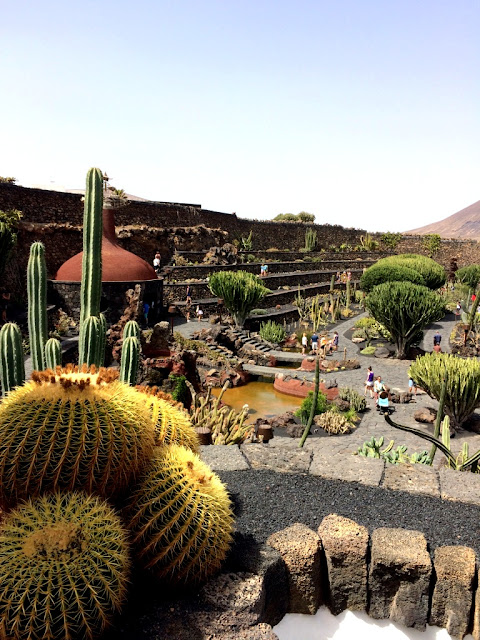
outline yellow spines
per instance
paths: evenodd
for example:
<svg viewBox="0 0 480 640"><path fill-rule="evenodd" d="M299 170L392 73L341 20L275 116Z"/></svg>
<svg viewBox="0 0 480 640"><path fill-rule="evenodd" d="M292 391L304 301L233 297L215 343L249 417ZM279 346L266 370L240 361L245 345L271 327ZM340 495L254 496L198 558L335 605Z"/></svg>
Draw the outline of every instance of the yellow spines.
<svg viewBox="0 0 480 640"><path fill-rule="evenodd" d="M25 503L7 515L0 528L0 618L2 622L1 636L23 640L57 640L61 638L80 640L95 638L110 623L114 614L119 611L126 597L130 561L127 537L119 518L109 506L99 498L78 493L52 494Z"/></svg>
<svg viewBox="0 0 480 640"><path fill-rule="evenodd" d="M216 474L191 451L185 447L172 445L157 448L152 463L140 480L138 486L133 492L125 515L133 540L134 549L141 564L152 571L156 576L175 583L199 582L218 570L227 553L232 537L234 519L230 500L226 489Z"/></svg>
<svg viewBox="0 0 480 640"><path fill-rule="evenodd" d="M175 444L184 446L195 452L199 452L199 446L198 437L191 423L189 416L181 404L169 399L167 395L160 392L152 392L144 391L145 388L136 387L141 391L147 395L144 399L145 404L149 409L155 432L155 444L158 446L162 445Z"/></svg>
<svg viewBox="0 0 480 640"><path fill-rule="evenodd" d="M10 394L0 406L0 500L2 504L13 505L20 499L59 489L79 489L109 497L125 489L145 466L150 458L154 447L154 433L149 411L142 396L133 388L116 380L116 373L109 370L81 369L72 366L54 371L34 372L32 380Z"/></svg>

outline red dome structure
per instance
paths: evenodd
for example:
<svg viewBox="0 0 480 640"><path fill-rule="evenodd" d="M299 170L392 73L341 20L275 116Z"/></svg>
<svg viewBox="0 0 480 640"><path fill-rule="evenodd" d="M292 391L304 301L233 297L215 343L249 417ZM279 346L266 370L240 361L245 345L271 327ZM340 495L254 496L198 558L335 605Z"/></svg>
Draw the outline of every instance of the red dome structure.
<svg viewBox="0 0 480 640"><path fill-rule="evenodd" d="M102 261L102 282L138 282L158 279L155 270L145 260L122 248L118 245L115 232L114 209L103 209ZM81 282L83 252L80 252L65 262L59 269L55 277L56 281Z"/></svg>

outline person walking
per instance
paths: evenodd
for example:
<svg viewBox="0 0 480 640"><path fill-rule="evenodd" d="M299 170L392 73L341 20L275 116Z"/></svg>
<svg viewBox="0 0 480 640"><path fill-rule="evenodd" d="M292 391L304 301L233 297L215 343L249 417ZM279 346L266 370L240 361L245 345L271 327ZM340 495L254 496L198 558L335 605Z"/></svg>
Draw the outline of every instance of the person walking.
<svg viewBox="0 0 480 640"><path fill-rule="evenodd" d="M408 381L409 389L410 393L412 393L415 397L417 394L417 385L415 381L411 378L409 378L409 383Z"/></svg>
<svg viewBox="0 0 480 640"><path fill-rule="evenodd" d="M188 284L186 288L186 303L187 305L192 303L191 294L191 288L189 284Z"/></svg>
<svg viewBox="0 0 480 640"><path fill-rule="evenodd" d="M200 323L201 322L203 315L203 310L198 306L197 305L196 310L197 319Z"/></svg>
<svg viewBox="0 0 480 640"><path fill-rule="evenodd" d="M316 353L318 352L318 342L319 338L315 331L311 337L311 341L312 351Z"/></svg>
<svg viewBox="0 0 480 640"><path fill-rule="evenodd" d="M334 331L334 336L330 344L330 349L333 351L337 351L338 349L339 339L339 335L337 331Z"/></svg>
<svg viewBox="0 0 480 640"><path fill-rule="evenodd" d="M301 340L302 348L302 352L303 356L306 352L306 349L308 345L308 338L306 332L303 332L303 333Z"/></svg>
<svg viewBox="0 0 480 640"><path fill-rule="evenodd" d="M374 394L373 396L374 374L371 366L370 365L367 369L367 377L365 381L364 397L365 395L366 397L368 391L370 392L370 396L373 400Z"/></svg>
<svg viewBox="0 0 480 640"><path fill-rule="evenodd" d="M385 391L385 385L383 384L381 376L377 376L374 381L373 387L375 404L376 403L378 406L378 400L379 394L383 391Z"/></svg>
<svg viewBox="0 0 480 640"><path fill-rule="evenodd" d="M161 267L161 256L159 252L157 252L154 257L153 264L154 269L158 277L160 275Z"/></svg>
<svg viewBox="0 0 480 640"><path fill-rule="evenodd" d="M434 335L433 338L433 344L434 346L438 344L439 345L440 345L442 338L442 337L438 330L437 330Z"/></svg>

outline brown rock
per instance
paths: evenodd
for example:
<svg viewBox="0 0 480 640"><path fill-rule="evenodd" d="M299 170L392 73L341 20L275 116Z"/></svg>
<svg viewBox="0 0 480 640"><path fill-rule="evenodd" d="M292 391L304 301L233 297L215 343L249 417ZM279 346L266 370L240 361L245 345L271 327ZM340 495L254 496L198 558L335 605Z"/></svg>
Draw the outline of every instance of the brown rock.
<svg viewBox="0 0 480 640"><path fill-rule="evenodd" d="M247 612L256 616L258 621L265 607L265 592L262 577L254 574L239 572L241 573L231 573L221 574L215 578L211 579L203 588L200 595L208 605L216 609L227 611L236 611Z"/></svg>
<svg viewBox="0 0 480 640"><path fill-rule="evenodd" d="M328 596L328 605L331 611L336 615L346 609L366 611L367 605L367 558L369 538L367 529L351 520L332 513L324 518L318 530L323 545L327 563L329 589Z"/></svg>
<svg viewBox="0 0 480 640"><path fill-rule="evenodd" d="M435 422L437 411L434 409L428 407L424 408L418 410L414 412L414 419L418 422L428 424L432 424Z"/></svg>
<svg viewBox="0 0 480 640"><path fill-rule="evenodd" d="M264 623L246 629L237 631L233 633L222 634L216 636L215 640L278 640L278 636L273 631L271 626Z"/></svg>
<svg viewBox="0 0 480 640"><path fill-rule="evenodd" d="M437 473L432 467L419 464L411 464L403 463L398 465L386 464L382 486L392 490L407 491L413 493L429 495L440 498L440 487Z"/></svg>
<svg viewBox="0 0 480 640"><path fill-rule="evenodd" d="M390 619L406 626L424 630L428 619L429 585L432 571L431 562L424 535L420 532L400 529L380 528L374 531L371 538L371 560L369 576L370 604L369 616L379 619Z"/></svg>
<svg viewBox="0 0 480 640"><path fill-rule="evenodd" d="M267 543L280 553L286 565L289 588L289 605L288 612L293 613L299 613L314 614L321 602L321 570L322 544L319 536L303 524L295 523L294 525L272 535L268 538Z"/></svg>
<svg viewBox="0 0 480 640"><path fill-rule="evenodd" d="M432 598L429 624L445 628L451 637L462 639L467 632L473 600L473 586L475 577L476 559L474 551L470 548L462 546L446 546L435 549L434 566L436 577L436 582Z"/></svg>
<svg viewBox="0 0 480 640"><path fill-rule="evenodd" d="M291 423L286 426L285 431L287 435L291 438L301 438L305 427L299 424L293 423Z"/></svg>

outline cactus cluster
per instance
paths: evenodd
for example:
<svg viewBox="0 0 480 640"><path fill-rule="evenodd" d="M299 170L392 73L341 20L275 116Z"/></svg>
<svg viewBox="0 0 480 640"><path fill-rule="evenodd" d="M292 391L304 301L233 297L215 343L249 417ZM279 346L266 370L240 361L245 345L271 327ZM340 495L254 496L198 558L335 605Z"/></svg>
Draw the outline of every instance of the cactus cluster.
<svg viewBox="0 0 480 640"><path fill-rule="evenodd" d="M315 417L314 420L316 427L320 427L330 435L335 434L346 434L351 432L354 426L345 416L338 412L329 410Z"/></svg>

